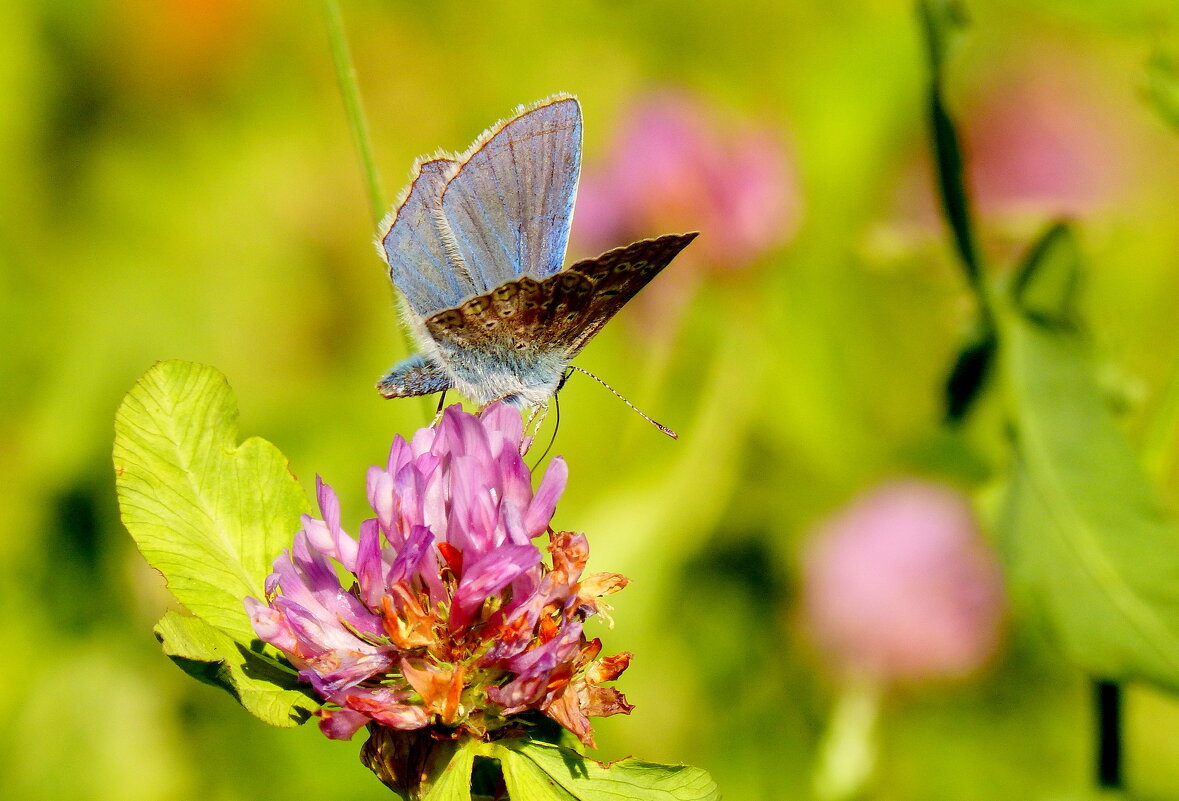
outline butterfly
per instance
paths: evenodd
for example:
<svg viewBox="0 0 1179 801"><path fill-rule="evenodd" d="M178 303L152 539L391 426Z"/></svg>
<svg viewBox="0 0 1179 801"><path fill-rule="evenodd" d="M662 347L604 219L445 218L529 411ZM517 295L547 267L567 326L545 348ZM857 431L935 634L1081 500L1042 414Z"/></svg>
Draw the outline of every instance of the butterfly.
<svg viewBox="0 0 1179 801"><path fill-rule="evenodd" d="M392 212L381 223L377 249L389 266L389 277L404 298L404 317L420 350L390 369L376 387L385 398L420 396L454 389L481 406L499 400L521 407L544 407L561 385L569 363L598 331L697 235L697 231L642 240L563 268L581 162L582 118L578 99L561 93L526 108L486 130L463 155L423 157L415 163L412 180Z"/></svg>

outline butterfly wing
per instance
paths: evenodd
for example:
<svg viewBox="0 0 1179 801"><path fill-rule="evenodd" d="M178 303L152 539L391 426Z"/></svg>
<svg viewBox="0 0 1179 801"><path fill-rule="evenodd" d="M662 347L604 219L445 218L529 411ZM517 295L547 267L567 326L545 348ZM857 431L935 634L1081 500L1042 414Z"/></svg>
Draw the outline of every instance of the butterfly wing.
<svg viewBox="0 0 1179 801"><path fill-rule="evenodd" d="M482 352L550 354L560 354L565 361L574 357L617 311L658 274L698 233L693 232L640 241L574 264L566 270L540 281L524 276L426 319L425 324L428 333L445 350L476 349Z"/></svg>
<svg viewBox="0 0 1179 801"><path fill-rule="evenodd" d="M442 209L456 244L479 294L526 275L539 281L560 271L564 260L579 173L582 130L580 106L573 96L559 95L490 128L475 143L453 171L442 195Z"/></svg>
<svg viewBox="0 0 1179 801"><path fill-rule="evenodd" d="M442 213L442 194L449 177L458 163L445 157L418 161L413 179L401 203L380 228L385 232L379 241L389 268L389 275L395 286L400 290L415 313L424 316L456 305L462 300L480 291L447 242L453 240Z"/></svg>
<svg viewBox="0 0 1179 801"><path fill-rule="evenodd" d="M595 258L580 261L569 267L566 272L584 277L592 286L587 307L582 315L571 323L571 330L560 335L560 340L568 342L567 353L569 358L575 356L606 323L665 267L697 236L698 231L682 234L672 234L636 242L607 252Z"/></svg>

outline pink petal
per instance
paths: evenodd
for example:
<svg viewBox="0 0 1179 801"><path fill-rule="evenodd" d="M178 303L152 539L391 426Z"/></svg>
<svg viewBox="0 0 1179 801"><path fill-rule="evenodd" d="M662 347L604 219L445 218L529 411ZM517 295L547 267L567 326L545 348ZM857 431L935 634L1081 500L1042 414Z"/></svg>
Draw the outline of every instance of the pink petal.
<svg viewBox="0 0 1179 801"><path fill-rule="evenodd" d="M320 717L319 728L324 735L331 739L348 740L362 727L368 723L371 718L361 713L348 709L333 710L321 709L319 713Z"/></svg>
<svg viewBox="0 0 1179 801"><path fill-rule="evenodd" d="M471 564L465 566L463 578L455 595L455 605L450 618L452 627L464 625L472 613L489 597L504 587L520 574L538 565L541 560L541 553L534 545L505 545L486 554Z"/></svg>
<svg viewBox="0 0 1179 801"><path fill-rule="evenodd" d="M524 527L530 537L535 537L545 532L554 513L558 501L565 488L568 477L568 468L563 458L555 457L550 463L524 518Z"/></svg>
<svg viewBox="0 0 1179 801"><path fill-rule="evenodd" d="M252 625L260 640L273 645L286 653L293 653L296 647L295 637L284 616L278 611L252 597L245 597L244 604Z"/></svg>

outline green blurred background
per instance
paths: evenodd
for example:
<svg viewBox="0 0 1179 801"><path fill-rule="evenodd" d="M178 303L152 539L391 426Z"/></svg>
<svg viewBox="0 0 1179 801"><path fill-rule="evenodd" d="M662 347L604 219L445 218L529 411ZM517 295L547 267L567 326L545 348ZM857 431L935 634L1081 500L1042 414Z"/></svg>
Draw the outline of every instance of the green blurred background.
<svg viewBox="0 0 1179 801"><path fill-rule="evenodd" d="M857 493L893 476L925 475L983 495L1003 466L997 409L988 402L961 435L941 427L941 382L973 316L970 300L937 218L926 152L923 48L911 4L897 0L773 2L362 3L342 3L389 204L419 154L463 147L513 107L563 90L578 94L585 110L585 175L609 162L628 113L652 96L683 98L717 137L750 127L771 132L786 160L781 228L738 267L713 254L676 263L578 359L682 436L670 442L589 381L574 379L563 393L557 447L572 475L555 523L590 534L594 568L629 574L605 648L637 655L621 684L637 710L599 724L601 756L689 762L711 770L727 799L804 799L836 682L801 630L797 608L800 542ZM0 796L10 799L384 798L388 793L357 761L358 743L327 742L313 727L276 731L254 720L222 693L192 681L160 654L150 629L171 601L118 522L110 460L113 416L123 394L156 359L179 358L217 365L240 399L243 431L277 443L307 488L318 472L339 491L351 530L365 514L363 469L383 459L391 437L427 422L425 404L381 401L372 383L405 349L333 72L319 3L272 0L46 0L5 6L0 34L0 488L0 636L7 701L0 731ZM1179 354L1179 137L1147 99L1148 59L1175 36L1173 4L1143 0L992 0L968 3L973 27L952 65L949 92L968 141L986 251L1000 273L1044 222L1063 212L1077 219L1088 265L1084 312L1133 436L1146 428ZM902 687L886 698L874 799L1086 798L1091 780L1089 685L1016 617L998 657L972 680ZM1179 799L1179 703L1137 688L1128 695L1128 776L1137 798ZM1166 458L1160 475L1169 502L1179 500L1179 473ZM597 251L575 224L573 258ZM665 233L639 219L635 236Z"/></svg>

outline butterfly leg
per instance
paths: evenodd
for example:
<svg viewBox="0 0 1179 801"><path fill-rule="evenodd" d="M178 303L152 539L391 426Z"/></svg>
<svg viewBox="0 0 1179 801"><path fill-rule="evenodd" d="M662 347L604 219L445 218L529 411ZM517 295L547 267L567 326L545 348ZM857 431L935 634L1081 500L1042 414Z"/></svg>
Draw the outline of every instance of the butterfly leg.
<svg viewBox="0 0 1179 801"><path fill-rule="evenodd" d="M447 391L445 389L441 391L435 415L430 424L430 427L436 427L442 420L443 416Z"/></svg>
<svg viewBox="0 0 1179 801"><path fill-rule="evenodd" d="M538 406L533 407L524 427L525 435L534 437L540 430L547 416L550 404L546 403Z"/></svg>

